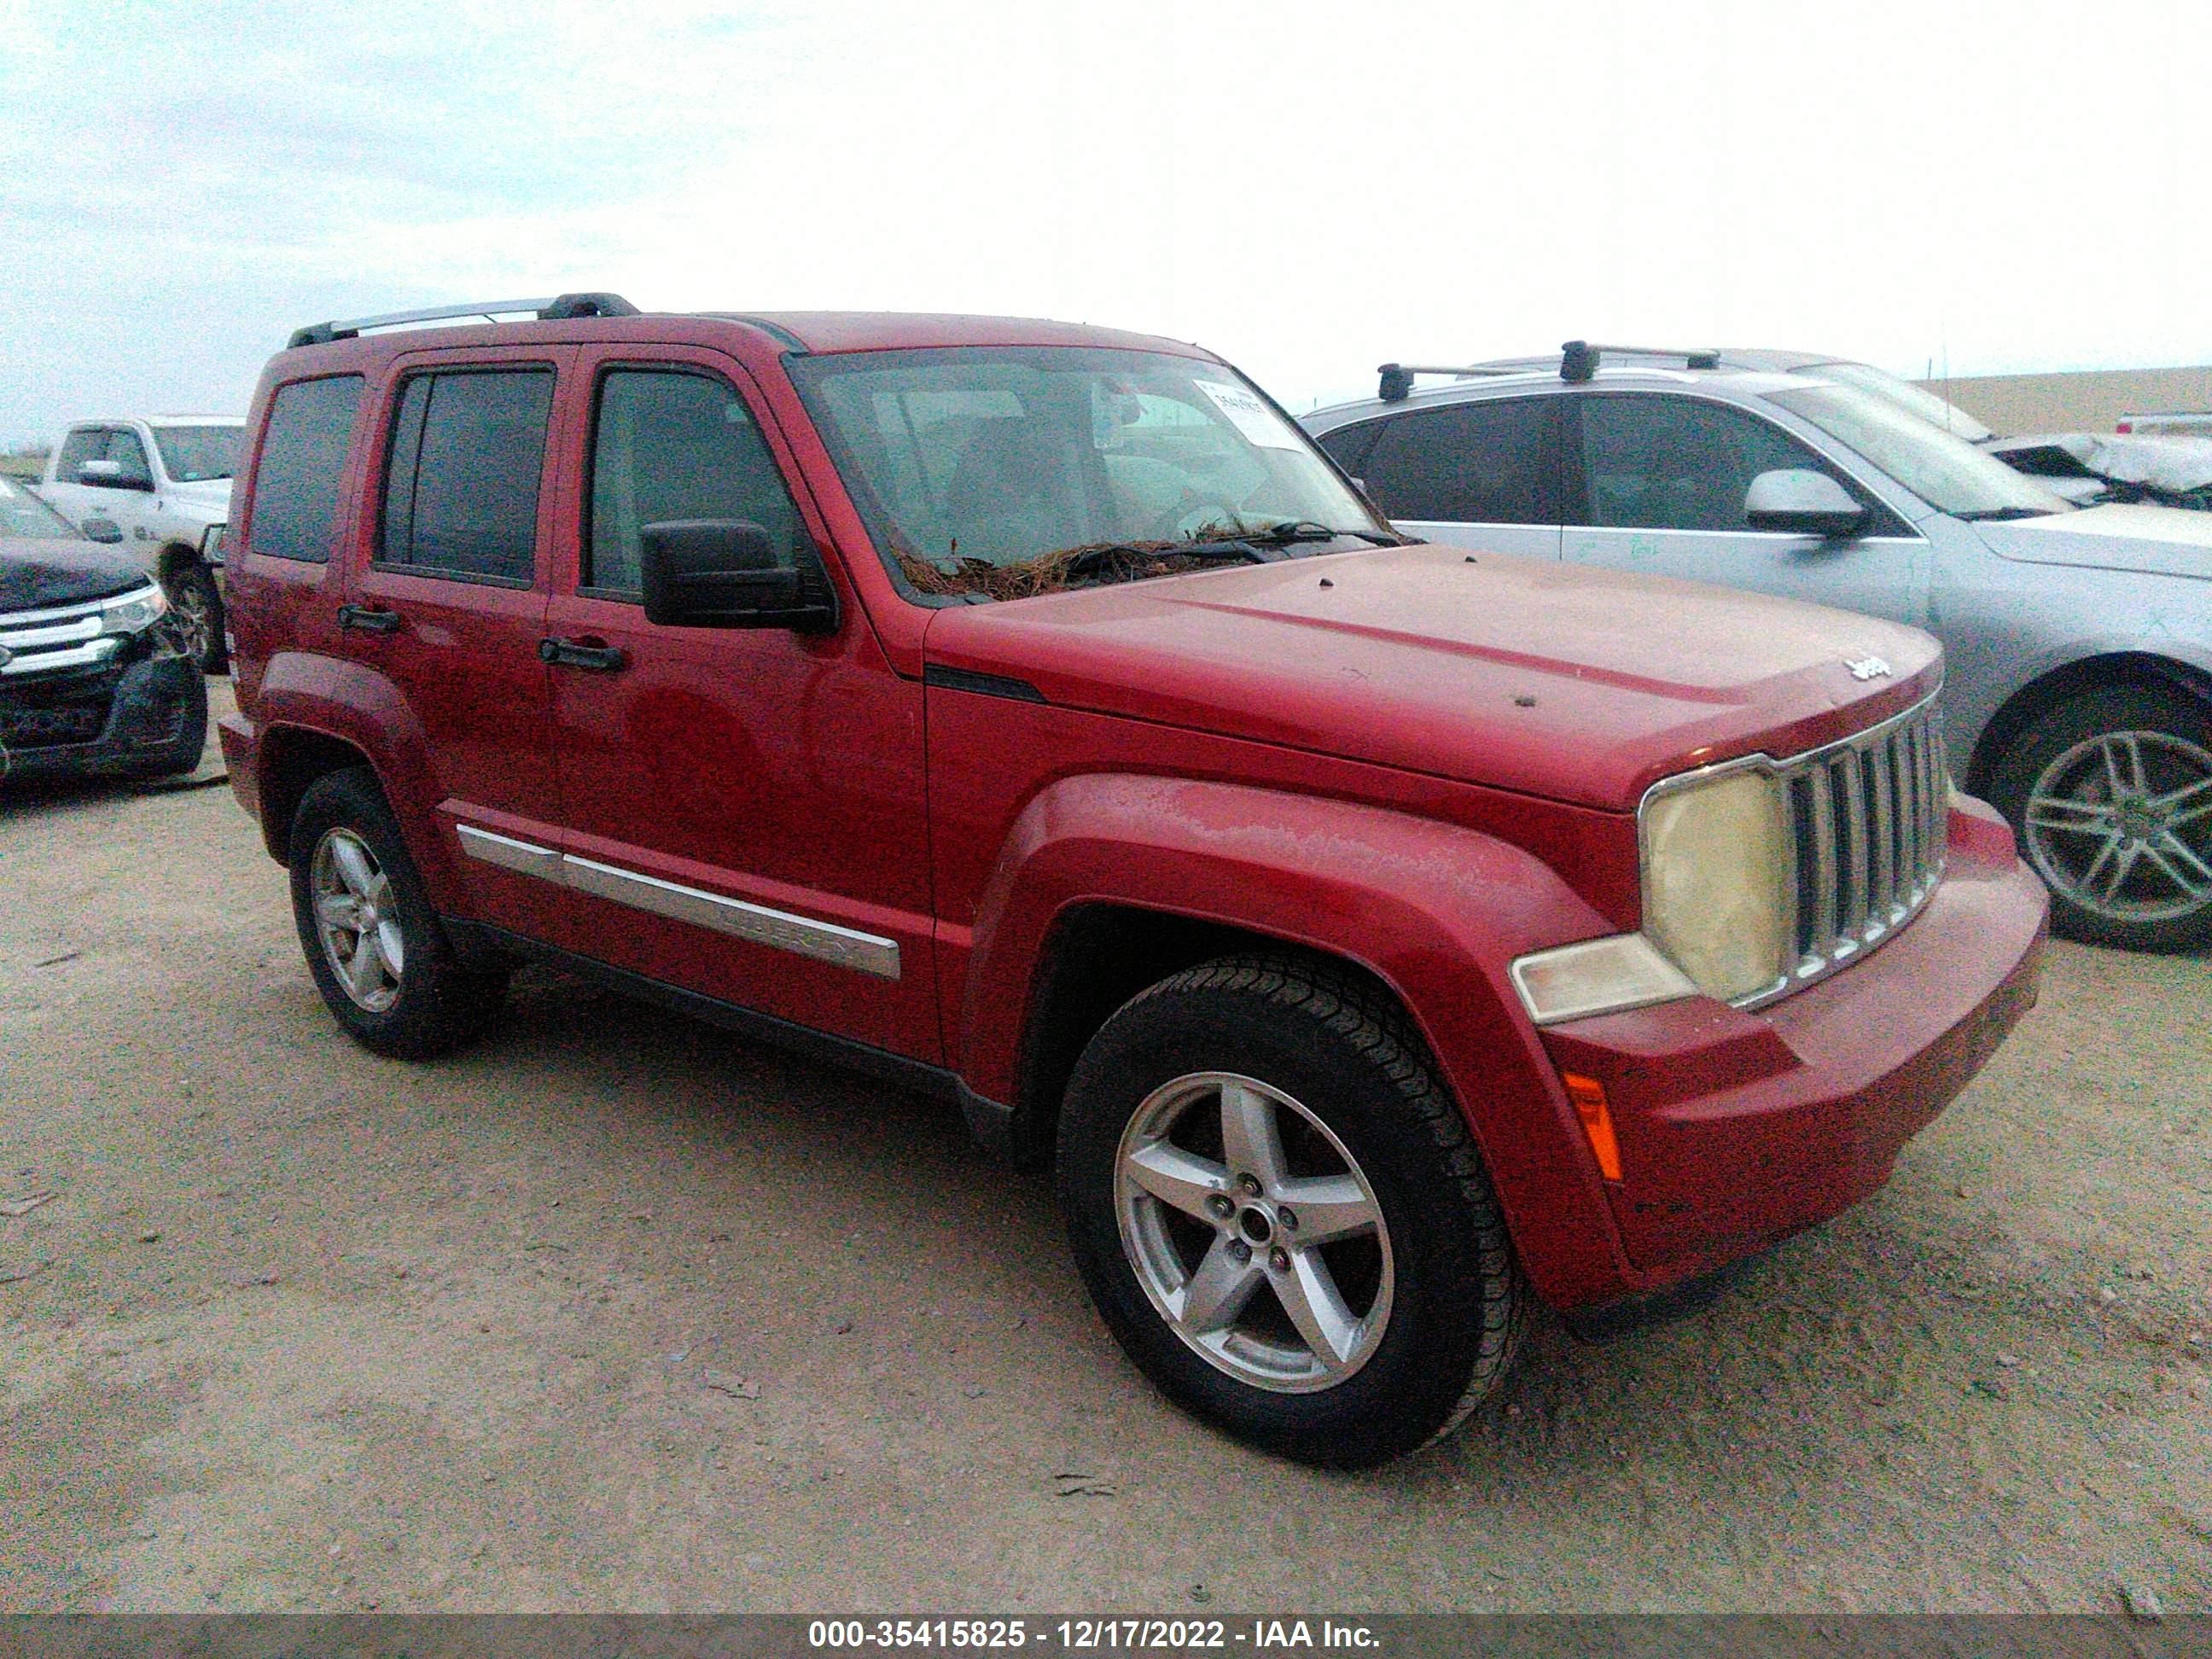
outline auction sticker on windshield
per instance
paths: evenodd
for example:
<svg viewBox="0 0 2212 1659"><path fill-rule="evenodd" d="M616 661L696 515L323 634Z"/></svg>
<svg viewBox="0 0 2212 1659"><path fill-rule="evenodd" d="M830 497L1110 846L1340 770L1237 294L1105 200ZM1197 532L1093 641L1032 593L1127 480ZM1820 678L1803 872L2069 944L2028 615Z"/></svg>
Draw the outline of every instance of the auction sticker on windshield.
<svg viewBox="0 0 2212 1659"><path fill-rule="evenodd" d="M1200 380L1196 382L1249 442L1266 447L1297 450L1305 448L1305 441L1297 430L1250 392L1228 384Z"/></svg>

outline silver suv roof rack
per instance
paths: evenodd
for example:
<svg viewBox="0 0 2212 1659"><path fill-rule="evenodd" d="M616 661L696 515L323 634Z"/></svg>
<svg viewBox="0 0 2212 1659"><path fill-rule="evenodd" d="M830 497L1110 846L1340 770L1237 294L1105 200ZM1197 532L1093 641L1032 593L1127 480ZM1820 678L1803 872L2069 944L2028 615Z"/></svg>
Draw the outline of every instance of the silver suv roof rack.
<svg viewBox="0 0 2212 1659"><path fill-rule="evenodd" d="M1720 368L1722 355L1718 349L1682 349L1595 344L1585 341L1571 340L1563 345L1559 372L1561 380L1571 384L1584 383L1593 378L1602 356L1682 361L1684 367L1693 369L1710 369Z"/></svg>
<svg viewBox="0 0 2212 1659"><path fill-rule="evenodd" d="M582 318L636 316L640 310L617 294L579 292L538 298L473 302L321 323L296 329L288 339L287 349L355 337L365 331L414 324L465 319L494 319L526 313L544 321L571 320Z"/></svg>
<svg viewBox="0 0 2212 1659"><path fill-rule="evenodd" d="M1575 339L1562 346L1559 372L1562 380L1577 385L1592 380L1602 356L1679 361L1690 369L1709 369L1721 368L1723 354L1717 349L1681 349L1599 344ZM1501 376L1535 372L1544 366L1545 359L1500 359L1463 366L1425 366L1389 363L1380 366L1379 398L1385 402L1401 401L1410 394L1414 376L1427 374L1459 377Z"/></svg>
<svg viewBox="0 0 2212 1659"><path fill-rule="evenodd" d="M1481 364L1461 366L1427 366L1392 363L1382 364L1377 371L1380 378L1379 398L1385 402L1401 401L1410 394L1415 375L1447 375L1462 378L1512 374L1527 371L1518 368Z"/></svg>

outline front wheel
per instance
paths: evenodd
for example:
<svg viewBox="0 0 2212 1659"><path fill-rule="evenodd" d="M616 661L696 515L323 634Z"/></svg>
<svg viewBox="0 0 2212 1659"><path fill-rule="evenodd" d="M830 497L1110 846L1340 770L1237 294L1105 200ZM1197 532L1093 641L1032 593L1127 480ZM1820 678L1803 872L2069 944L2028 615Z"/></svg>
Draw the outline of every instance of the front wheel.
<svg viewBox="0 0 2212 1659"><path fill-rule="evenodd" d="M1299 1462L1340 1468L1375 1465L1446 1434L1497 1387L1510 1366L1529 1304L1489 1183L1460 1118L1394 1007L1371 988L1327 963L1295 957L1248 957L1212 962L1164 980L1119 1010L1087 1046L1070 1084L1056 1160L1059 1195L1077 1262L1105 1320L1132 1359L1176 1403L1243 1438Z"/></svg>
<svg viewBox="0 0 2212 1659"><path fill-rule="evenodd" d="M180 648L204 674L221 674L228 667L222 602L211 569L195 562L179 565L163 581Z"/></svg>
<svg viewBox="0 0 2212 1659"><path fill-rule="evenodd" d="M2148 688L2118 687L2087 693L2059 705L2023 732L1993 774L1991 799L2014 826L2026 857L2052 890L2054 931L2086 942L2147 951L2184 951L2212 946L2212 712L2179 694Z"/></svg>

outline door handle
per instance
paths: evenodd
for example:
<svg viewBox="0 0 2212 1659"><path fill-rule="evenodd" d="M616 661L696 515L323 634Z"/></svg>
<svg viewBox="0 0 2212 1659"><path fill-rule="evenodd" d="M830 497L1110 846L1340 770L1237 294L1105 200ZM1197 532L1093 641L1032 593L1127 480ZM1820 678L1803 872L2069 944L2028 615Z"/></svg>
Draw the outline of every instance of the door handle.
<svg viewBox="0 0 2212 1659"><path fill-rule="evenodd" d="M370 609L349 604L338 606L337 619L341 629L388 635L397 631L401 624L401 618L397 611Z"/></svg>
<svg viewBox="0 0 2212 1659"><path fill-rule="evenodd" d="M541 640L538 653L544 662L600 672L612 672L623 668L627 663L627 654L622 648L592 641L553 638Z"/></svg>

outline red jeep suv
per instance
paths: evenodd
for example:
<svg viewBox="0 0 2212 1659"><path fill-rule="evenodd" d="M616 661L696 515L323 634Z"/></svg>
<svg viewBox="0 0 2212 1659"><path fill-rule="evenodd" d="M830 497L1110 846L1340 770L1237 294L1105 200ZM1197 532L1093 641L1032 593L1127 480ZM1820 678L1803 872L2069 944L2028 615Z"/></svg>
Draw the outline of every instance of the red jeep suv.
<svg viewBox="0 0 2212 1659"><path fill-rule="evenodd" d="M1104 1319L1136 1363L1175 1401L1266 1448L1320 1464L1367 1465L1444 1434L1500 1382L1537 1299L1589 1330L1685 1302L1731 1263L1866 1196L2033 1001L2045 902L2000 819L1950 789L1941 739L1939 649L1921 632L1788 601L1403 540L1261 391L1201 349L1091 327L951 315L644 315L613 295L580 295L308 327L269 364L254 399L228 585L240 712L221 726L237 794L287 868L307 963L338 1024L381 1054L431 1055L483 1030L515 963L534 958L946 1098L1020 1167L1053 1169L1073 1251ZM393 329L526 307L520 321Z"/></svg>

